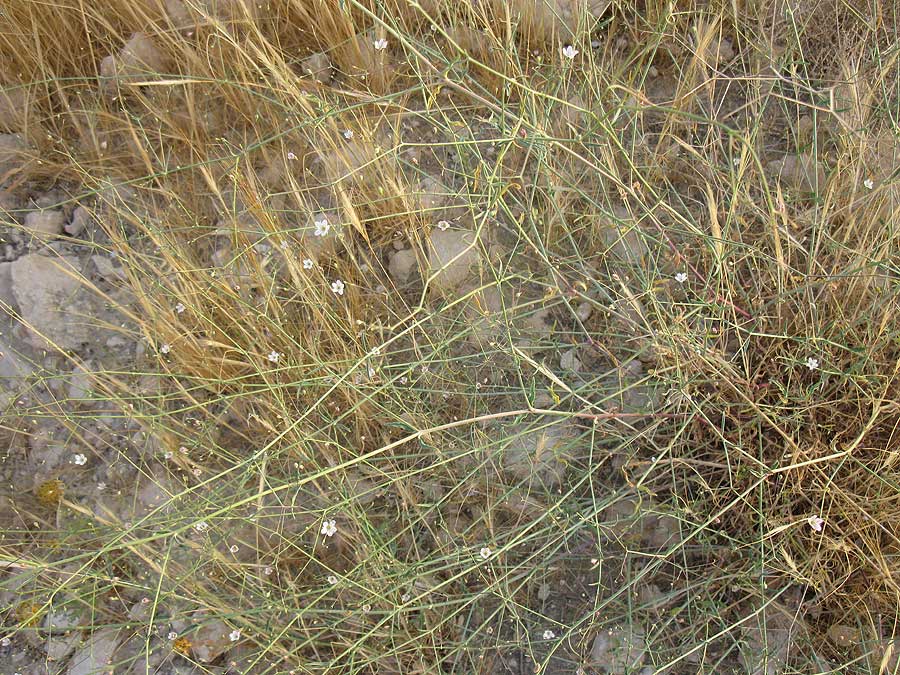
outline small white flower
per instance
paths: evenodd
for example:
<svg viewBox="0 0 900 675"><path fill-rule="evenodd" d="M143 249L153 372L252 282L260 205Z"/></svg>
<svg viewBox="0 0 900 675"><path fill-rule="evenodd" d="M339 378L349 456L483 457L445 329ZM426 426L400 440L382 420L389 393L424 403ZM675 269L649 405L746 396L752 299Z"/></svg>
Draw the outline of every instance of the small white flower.
<svg viewBox="0 0 900 675"><path fill-rule="evenodd" d="M321 533L327 537L333 536L337 531L336 521L333 519L329 520L325 520L322 525L321 529Z"/></svg>
<svg viewBox="0 0 900 675"><path fill-rule="evenodd" d="M202 474L202 469L198 468L193 468L192 472L195 477L200 477Z"/></svg>
<svg viewBox="0 0 900 675"><path fill-rule="evenodd" d="M331 291L337 295L344 295L345 285L341 280L337 280L331 283Z"/></svg>
<svg viewBox="0 0 900 675"><path fill-rule="evenodd" d="M741 161L739 156L732 159L733 166L737 167L739 166Z"/></svg>
<svg viewBox="0 0 900 675"><path fill-rule="evenodd" d="M11 645L11 639L8 637L3 637L0 641L0 646L7 647Z"/></svg>
<svg viewBox="0 0 900 675"><path fill-rule="evenodd" d="M328 235L330 229L330 225L326 217L314 221L315 227L314 235L319 237L323 237Z"/></svg>
<svg viewBox="0 0 900 675"><path fill-rule="evenodd" d="M313 260L309 258L307 258L302 261L303 268L308 270L313 268L314 264Z"/></svg>
<svg viewBox="0 0 900 675"><path fill-rule="evenodd" d="M101 492L105 490L107 486L105 482L101 482L97 484L97 490Z"/></svg>
<svg viewBox="0 0 900 675"><path fill-rule="evenodd" d="M178 636L177 632L173 631L172 631L167 634L167 639L170 641L174 641Z"/></svg>
<svg viewBox="0 0 900 675"><path fill-rule="evenodd" d="M410 594L406 593L401 596L401 602L405 603L409 602L411 598Z"/></svg>
<svg viewBox="0 0 900 675"><path fill-rule="evenodd" d="M280 355L277 351L273 350L268 354L267 358L270 362L274 363L278 363L279 359L280 359Z"/></svg>
<svg viewBox="0 0 900 675"><path fill-rule="evenodd" d="M144 604L148 604L150 603L150 599L146 597L145 597L141 599L141 603Z"/></svg>
<svg viewBox="0 0 900 675"><path fill-rule="evenodd" d="M675 276L675 280L680 284L682 284L686 282L688 277L686 273L684 272L678 272Z"/></svg>
<svg viewBox="0 0 900 675"><path fill-rule="evenodd" d="M374 378L376 374L376 370L372 367L371 366L367 368L367 373L370 379Z"/></svg>
<svg viewBox="0 0 900 675"><path fill-rule="evenodd" d="M492 552L490 548L486 547L482 547L484 548L481 548L479 553L480 553L481 558L486 560L490 557Z"/></svg>
<svg viewBox="0 0 900 675"><path fill-rule="evenodd" d="M352 139L354 136L354 132L350 129L345 129L343 133L343 137L348 140Z"/></svg>
<svg viewBox="0 0 900 675"><path fill-rule="evenodd" d="M825 521L820 517L816 515L808 517L807 521L809 525L814 531L818 532L822 532Z"/></svg>
<svg viewBox="0 0 900 675"><path fill-rule="evenodd" d="M366 604L362 606L362 612L368 614L371 610L372 608L370 604Z"/></svg>
<svg viewBox="0 0 900 675"><path fill-rule="evenodd" d="M447 221L445 220L440 220L437 224L438 228L442 231L444 231L448 230L451 224Z"/></svg>
<svg viewBox="0 0 900 675"><path fill-rule="evenodd" d="M166 451L163 456L165 458L164 459L168 460L172 458L174 455L175 454L171 451Z"/></svg>
<svg viewBox="0 0 900 675"><path fill-rule="evenodd" d="M378 51L382 51L386 49L388 45L388 41L384 38L379 39L374 41L373 46Z"/></svg>
<svg viewBox="0 0 900 675"><path fill-rule="evenodd" d="M331 585L335 585L337 584L339 580L337 576L333 575L329 575L327 578L328 583Z"/></svg>
<svg viewBox="0 0 900 675"><path fill-rule="evenodd" d="M72 460L74 464L81 466L86 465L87 459L85 455L81 453L73 455Z"/></svg>
<svg viewBox="0 0 900 675"><path fill-rule="evenodd" d="M563 56L572 61L579 53L579 52L575 47L571 45L567 45L561 50Z"/></svg>
<svg viewBox="0 0 900 675"><path fill-rule="evenodd" d="M550 640L555 638L556 636L554 632L554 631L548 629L543 632L542 636L544 640Z"/></svg>
<svg viewBox="0 0 900 675"><path fill-rule="evenodd" d="M163 354L168 354L171 350L171 345L167 343L164 343L160 348L160 352Z"/></svg>
<svg viewBox="0 0 900 675"><path fill-rule="evenodd" d="M298 158L297 157L294 152L290 151L287 154L287 158L290 160L295 160Z"/></svg>
<svg viewBox="0 0 900 675"><path fill-rule="evenodd" d="M817 369L819 367L820 363L818 359L814 357L809 357L806 361L806 365L810 371Z"/></svg>
<svg viewBox="0 0 900 675"><path fill-rule="evenodd" d="M268 576L272 574L274 569L270 566L265 566L263 570L264 575Z"/></svg>
<svg viewBox="0 0 900 675"><path fill-rule="evenodd" d="M871 178L867 178L863 183L866 188L870 190L873 189L874 185L873 181Z"/></svg>
<svg viewBox="0 0 900 675"><path fill-rule="evenodd" d="M229 551L232 553L236 553L239 551L239 547L236 545L232 545L229 547Z"/></svg>
<svg viewBox="0 0 900 675"><path fill-rule="evenodd" d="M400 384L402 385L406 385L408 382L408 377L406 376L402 376L399 380Z"/></svg>
<svg viewBox="0 0 900 675"><path fill-rule="evenodd" d="M234 629L229 635L229 637L230 641L235 642L239 640L241 636L241 634L240 630Z"/></svg>
<svg viewBox="0 0 900 675"><path fill-rule="evenodd" d="M174 309L177 314L180 314L184 312L186 308L184 304L180 302L176 304Z"/></svg>
<svg viewBox="0 0 900 675"><path fill-rule="evenodd" d="M196 531L200 533L205 532L209 529L209 524L204 521L199 521L192 526Z"/></svg>
<svg viewBox="0 0 900 675"><path fill-rule="evenodd" d="M179 448L179 452L182 454L187 455L189 452L188 448L184 446L180 446Z"/></svg>

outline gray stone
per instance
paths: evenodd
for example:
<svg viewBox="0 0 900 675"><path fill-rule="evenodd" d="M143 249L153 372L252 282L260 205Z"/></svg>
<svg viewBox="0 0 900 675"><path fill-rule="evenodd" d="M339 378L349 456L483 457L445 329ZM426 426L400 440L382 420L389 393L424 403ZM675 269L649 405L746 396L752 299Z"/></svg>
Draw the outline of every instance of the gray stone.
<svg viewBox="0 0 900 675"><path fill-rule="evenodd" d="M78 259L69 257L52 258L36 254L28 254L11 263L11 271L13 290L24 323L29 327L31 343L38 348L47 348L47 341L63 349L73 349L91 340L94 331L89 318L96 315L94 304L76 276L79 272Z"/></svg>
<svg viewBox="0 0 900 675"><path fill-rule="evenodd" d="M30 148L29 144L20 134L0 134L0 182L2 182L11 175L20 170L28 163L29 159L27 155Z"/></svg>
<svg viewBox="0 0 900 675"><path fill-rule="evenodd" d="M108 94L113 94L118 90L118 86L124 84L138 82L151 78L167 69L168 60L155 41L149 35L142 33L134 33L122 48L118 54L105 57L100 64L100 73L103 78L102 89Z"/></svg>
<svg viewBox="0 0 900 675"><path fill-rule="evenodd" d="M24 224L24 228L32 235L40 238L51 237L55 237L62 233L65 220L64 213L60 210L55 209L51 210L30 211L25 217Z"/></svg>
<svg viewBox="0 0 900 675"><path fill-rule="evenodd" d="M408 283L412 277L414 272L417 268L418 264L417 258L414 251L410 249L395 251L390 257L388 268L391 278L397 283L402 285Z"/></svg>
<svg viewBox="0 0 900 675"><path fill-rule="evenodd" d="M327 54L323 52L318 52L307 57L301 61L300 66L302 72L309 75L315 80L323 84L328 84L332 81L333 75L332 63Z"/></svg>
<svg viewBox="0 0 900 675"><path fill-rule="evenodd" d="M629 625L610 627L602 630L597 634L592 644L590 659L592 665L611 675L624 675L635 672L642 666L646 655L646 648L645 631L642 626L633 623Z"/></svg>
<svg viewBox="0 0 900 675"><path fill-rule="evenodd" d="M574 429L568 421L560 421L542 426L537 426L526 424L516 424L502 430L502 437L509 439L502 451L502 464L505 471L510 477L526 483L530 486L541 486L549 490L557 487L562 483L575 438Z"/></svg>
<svg viewBox="0 0 900 675"><path fill-rule="evenodd" d="M560 368L565 371L578 372L582 371L582 364L578 357L578 349L573 347L562 354L560 358Z"/></svg>
<svg viewBox="0 0 900 675"><path fill-rule="evenodd" d="M824 192L827 178L825 170L822 164L809 154L804 153L797 155L786 155L780 159L769 162L766 166L766 172L788 186L802 192L812 193L817 192Z"/></svg>
<svg viewBox="0 0 900 675"><path fill-rule="evenodd" d="M468 230L452 229L442 230L436 227L431 234L429 242L429 261L430 271L434 276L431 281L432 287L439 292L447 294L457 291L471 284L481 261L481 257L475 238L475 233Z"/></svg>
<svg viewBox="0 0 900 675"><path fill-rule="evenodd" d="M110 671L116 649L120 641L120 635L118 629L101 629L94 632L79 650L73 655L69 664L68 675L99 675Z"/></svg>

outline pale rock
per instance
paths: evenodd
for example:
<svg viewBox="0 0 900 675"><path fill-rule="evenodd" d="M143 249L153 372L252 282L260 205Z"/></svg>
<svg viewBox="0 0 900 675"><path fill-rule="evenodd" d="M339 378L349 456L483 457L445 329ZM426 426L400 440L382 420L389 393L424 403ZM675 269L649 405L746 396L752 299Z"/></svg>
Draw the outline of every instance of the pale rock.
<svg viewBox="0 0 900 675"><path fill-rule="evenodd" d="M396 283L402 285L408 283L411 279L418 266L418 261L415 252L411 249L404 249L406 250L395 251L391 254L389 259L388 270L391 277Z"/></svg>
<svg viewBox="0 0 900 675"><path fill-rule="evenodd" d="M642 626L634 623L621 626L616 626L607 628L600 631L593 640L590 656L590 663L601 668L610 675L624 675L635 672L642 666L645 659L647 646L645 637L646 633Z"/></svg>
<svg viewBox="0 0 900 675"><path fill-rule="evenodd" d="M432 223L436 223L442 220L453 221L461 218L467 214L467 208L463 205L458 205L458 196L445 184L434 176L427 176L416 186L415 195L426 220Z"/></svg>
<svg viewBox="0 0 900 675"><path fill-rule="evenodd" d="M28 156L29 152L32 148L25 138L19 134L0 134L0 183L13 174L22 170L30 160Z"/></svg>
<svg viewBox="0 0 900 675"><path fill-rule="evenodd" d="M303 59L300 63L300 68L303 73L309 75L315 80L323 84L330 84L333 78L333 67L329 56L323 52L317 52Z"/></svg>
<svg viewBox="0 0 900 675"><path fill-rule="evenodd" d="M25 120L28 100L24 89L20 88L0 88L0 130L12 131L22 126Z"/></svg>
<svg viewBox="0 0 900 675"><path fill-rule="evenodd" d="M578 357L578 349L573 347L565 352L560 357L560 368L564 371L568 371L576 373L580 372L582 370L583 366Z"/></svg>
<svg viewBox="0 0 900 675"><path fill-rule="evenodd" d="M813 193L822 193L825 189L827 178L825 170L821 163L807 153L796 155L787 155L778 160L774 160L766 164L766 172L786 185L802 192Z"/></svg>
<svg viewBox="0 0 900 675"><path fill-rule="evenodd" d="M100 65L100 74L104 79L102 83L102 88L105 92L115 94L120 85L148 80L167 70L168 60L153 38L144 33L134 33L125 44L117 55L110 55L104 58Z"/></svg>
<svg viewBox="0 0 900 675"><path fill-rule="evenodd" d="M557 487L562 483L576 437L575 430L568 421L552 421L542 425L516 424L503 428L501 437L505 439L505 445L501 447L502 457L502 465L511 478L525 482L531 487L542 487L548 491Z"/></svg>
<svg viewBox="0 0 900 675"><path fill-rule="evenodd" d="M214 660L230 648L232 644L229 636L232 630L223 621L215 620L198 628L194 633L189 636L192 646L192 653L201 663L208 663Z"/></svg>
<svg viewBox="0 0 900 675"><path fill-rule="evenodd" d="M61 349L74 349L95 337L95 328L90 323L91 317L96 315L96 308L77 277L80 270L78 260L71 257L52 258L36 254L28 254L11 263L11 274L14 294L24 322L32 330L29 337L33 346L44 349L47 345L41 334Z"/></svg>
<svg viewBox="0 0 900 675"><path fill-rule="evenodd" d="M780 675L787 667L792 639L799 631L799 625L793 619L777 609L772 609L759 613L754 619L743 625L744 641L740 656L741 661L749 675Z"/></svg>
<svg viewBox="0 0 900 675"><path fill-rule="evenodd" d="M455 229L442 230L434 227L429 240L429 263L430 271L434 276L431 280L432 287L440 293L449 294L471 284L481 262L481 258L474 231Z"/></svg>
<svg viewBox="0 0 900 675"><path fill-rule="evenodd" d="M114 657L116 649L120 642L120 632L116 629L107 628L95 631L76 653L72 657L70 661L67 675L98 675L111 671L111 664L115 661Z"/></svg>
<svg viewBox="0 0 900 675"><path fill-rule="evenodd" d="M65 220L65 216L62 210L55 209L50 210L31 211L25 216L24 227L29 233L38 238L51 238L60 235L63 231Z"/></svg>

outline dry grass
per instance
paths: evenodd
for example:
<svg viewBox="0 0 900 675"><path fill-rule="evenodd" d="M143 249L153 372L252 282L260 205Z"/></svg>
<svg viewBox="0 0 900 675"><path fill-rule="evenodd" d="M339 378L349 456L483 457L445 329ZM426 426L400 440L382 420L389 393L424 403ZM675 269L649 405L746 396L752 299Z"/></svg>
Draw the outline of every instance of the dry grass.
<svg viewBox="0 0 900 675"><path fill-rule="evenodd" d="M592 639L605 626L628 626L646 632L646 672L799 672L889 673L900 614L898 410L898 85L896 17L885 3L658 3L488 2L163 0L40 3L0 1L0 123L30 142L3 180L9 191L61 188L92 211L102 228L92 242L65 240L78 251L115 252L125 271L117 284L91 288L121 309L120 335L141 345L128 362L91 360L91 397L72 401L51 391L52 371L37 375L31 393L4 411L5 472L0 563L6 567L4 633L39 655L47 642L44 618L60 605L85 618L78 630L120 629L117 672L159 672L194 662L200 672L416 673L589 672ZM429 238L440 216L476 232L477 272L462 292L447 292L429 266ZM30 472L40 424L51 424L91 461L86 469ZM242 636L213 666L202 663L203 629L218 621ZM425 273L404 285L387 271L394 241L409 246ZM33 489L50 477L67 484L62 502L39 501ZM308 55L326 52L335 76L309 76ZM829 29L849 23L840 57L827 49ZM523 461L517 437L553 437ZM94 487L108 465L123 467L101 496ZM585 369L579 375L557 366L571 348ZM88 357L65 352L54 366L66 373ZM97 419L121 419L118 436L97 434ZM312 232L323 216L333 228L326 238ZM160 504L137 506L153 485ZM328 519L337 520L333 538L319 534ZM169 630L191 640L173 648ZM774 646L790 630L790 649Z"/></svg>

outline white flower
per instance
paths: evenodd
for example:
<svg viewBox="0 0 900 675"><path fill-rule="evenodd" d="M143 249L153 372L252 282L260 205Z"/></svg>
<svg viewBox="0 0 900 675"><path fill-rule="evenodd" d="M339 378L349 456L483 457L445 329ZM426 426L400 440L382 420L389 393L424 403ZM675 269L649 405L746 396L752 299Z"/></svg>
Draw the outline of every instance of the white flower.
<svg viewBox="0 0 900 675"><path fill-rule="evenodd" d="M333 575L329 575L327 578L328 583L331 585L335 585L337 584L339 580L337 576Z"/></svg>
<svg viewBox="0 0 900 675"><path fill-rule="evenodd" d="M337 532L336 521L333 519L329 520L325 520L322 525L321 530L321 534L330 537L334 535Z"/></svg>
<svg viewBox="0 0 900 675"><path fill-rule="evenodd" d="M575 47L571 45L566 45L561 51L563 56L572 61L579 53L579 52Z"/></svg>
<svg viewBox="0 0 900 675"><path fill-rule="evenodd" d="M388 45L388 41L384 38L379 39L374 41L373 46L378 51L382 51L386 49Z"/></svg>
<svg viewBox="0 0 900 675"><path fill-rule="evenodd" d="M372 608L370 604L366 604L362 606L362 609L363 613L367 613L366 614L370 612Z"/></svg>
<svg viewBox="0 0 900 675"><path fill-rule="evenodd" d="M399 380L400 384L402 385L406 385L408 382L408 377L406 376L402 376Z"/></svg>
<svg viewBox="0 0 900 675"><path fill-rule="evenodd" d="M202 474L202 469L198 468L194 468L192 472L195 477L200 477Z"/></svg>
<svg viewBox="0 0 900 675"><path fill-rule="evenodd" d="M542 636L544 640L550 640L555 638L556 636L554 632L554 631L548 629L543 632Z"/></svg>
<svg viewBox="0 0 900 675"><path fill-rule="evenodd" d="M687 281L687 274L684 272L678 272L675 276L675 280L680 284L682 284Z"/></svg>
<svg viewBox="0 0 900 675"><path fill-rule="evenodd" d="M172 451L166 451L163 456L165 458L164 459L168 460L172 458L174 454Z"/></svg>
<svg viewBox="0 0 900 675"><path fill-rule="evenodd" d="M7 647L11 645L11 639L8 637L3 637L0 641L0 646Z"/></svg>
<svg viewBox="0 0 900 675"><path fill-rule="evenodd" d="M345 129L343 133L343 137L348 140L352 139L354 136L354 132L350 129Z"/></svg>
<svg viewBox="0 0 900 675"><path fill-rule="evenodd" d="M184 304L180 302L176 304L174 309L177 314L180 314L184 312L186 308Z"/></svg>
<svg viewBox="0 0 900 675"><path fill-rule="evenodd" d="M239 547L236 545L231 545L229 549L230 552L232 553L236 553L239 551Z"/></svg>
<svg viewBox="0 0 900 675"><path fill-rule="evenodd" d="M209 524L204 521L199 521L192 526L197 532L201 533L206 532L209 528Z"/></svg>
<svg viewBox="0 0 900 675"><path fill-rule="evenodd" d="M367 368L367 373L370 379L374 378L376 374L376 370L372 367L371 366Z"/></svg>
<svg viewBox="0 0 900 675"><path fill-rule="evenodd" d="M265 566L263 570L264 575L268 576L272 574L274 569L270 566Z"/></svg>
<svg viewBox="0 0 900 675"><path fill-rule="evenodd" d="M189 452L188 448L184 446L180 446L179 448L179 452L182 454L188 454Z"/></svg>
<svg viewBox="0 0 900 675"><path fill-rule="evenodd" d="M290 151L287 154L287 158L290 160L295 160L298 158L297 157L294 152Z"/></svg>
<svg viewBox="0 0 900 675"><path fill-rule="evenodd" d="M820 517L816 515L808 517L807 521L811 528L817 532L822 532L825 521Z"/></svg>
<svg viewBox="0 0 900 675"><path fill-rule="evenodd" d="M280 359L280 355L277 351L273 350L268 354L268 356L267 357L269 361L273 363L277 363Z"/></svg>
<svg viewBox="0 0 900 675"><path fill-rule="evenodd" d="M87 459L85 455L81 453L73 455L72 460L74 464L81 466L86 465Z"/></svg>
<svg viewBox="0 0 900 675"><path fill-rule="evenodd" d="M171 350L171 345L167 343L164 343L160 348L160 352L163 354L168 354Z"/></svg>
<svg viewBox="0 0 900 675"><path fill-rule="evenodd" d="M303 268L308 270L313 268L314 264L313 260L309 258L307 258L302 261Z"/></svg>
<svg viewBox="0 0 900 675"><path fill-rule="evenodd" d="M820 364L819 360L814 357L807 357L806 365L810 371L814 370L818 368Z"/></svg>
<svg viewBox="0 0 900 675"><path fill-rule="evenodd" d="M479 553L480 553L481 558L487 560L491 555L491 549L487 547L482 547L484 548L481 548Z"/></svg>
<svg viewBox="0 0 900 675"><path fill-rule="evenodd" d="M409 602L411 598L410 594L406 593L401 596L401 602L405 603Z"/></svg>
<svg viewBox="0 0 900 675"><path fill-rule="evenodd" d="M450 223L448 221L444 220L440 220L437 224L438 228L442 231L446 231L450 227Z"/></svg>
<svg viewBox="0 0 900 675"><path fill-rule="evenodd" d="M167 639L171 641L177 639L178 635L175 631L172 631L167 634Z"/></svg>
<svg viewBox="0 0 900 675"><path fill-rule="evenodd" d="M331 290L337 295L344 295L345 285L341 280L337 280L331 283Z"/></svg>
<svg viewBox="0 0 900 675"><path fill-rule="evenodd" d="M870 190L873 189L874 184L871 178L867 178L863 183L866 188Z"/></svg>
<svg viewBox="0 0 900 675"><path fill-rule="evenodd" d="M740 165L740 161L741 161L739 157L734 157L736 158L733 158L732 162L735 167L737 167Z"/></svg>
<svg viewBox="0 0 900 675"><path fill-rule="evenodd" d="M315 227L314 235L319 237L323 237L327 235L330 229L330 225L326 217L314 221Z"/></svg>
<svg viewBox="0 0 900 675"><path fill-rule="evenodd" d="M235 642L239 640L241 636L241 634L240 630L234 629L229 635L229 637L230 641Z"/></svg>
<svg viewBox="0 0 900 675"><path fill-rule="evenodd" d="M101 482L97 484L97 490L101 492L105 490L107 486L105 482Z"/></svg>

